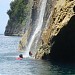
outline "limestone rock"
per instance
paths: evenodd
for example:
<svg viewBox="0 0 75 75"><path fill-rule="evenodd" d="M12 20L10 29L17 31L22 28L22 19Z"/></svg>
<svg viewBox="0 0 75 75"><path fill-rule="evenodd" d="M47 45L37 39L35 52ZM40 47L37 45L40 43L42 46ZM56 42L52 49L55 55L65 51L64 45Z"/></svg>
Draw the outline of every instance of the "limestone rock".
<svg viewBox="0 0 75 75"><path fill-rule="evenodd" d="M57 36L62 28L66 26L67 25L69 24L67 24L73 15L75 15L73 9L75 5L75 0L57 0L54 6L54 7L51 12L50 17L48 20L47 26L43 31L42 35L42 39L43 43L41 47L42 47L42 49L41 53L43 53L43 52L47 54L44 47L42 46L51 46L46 48L48 48L48 53L49 55L51 51L50 51L55 42L52 42L53 38ZM40 52L40 48L37 53L37 54L36 58L39 54L40 55L39 58L43 58L41 57L44 56L44 55L41 56L39 50ZM50 58L49 56L48 58Z"/></svg>

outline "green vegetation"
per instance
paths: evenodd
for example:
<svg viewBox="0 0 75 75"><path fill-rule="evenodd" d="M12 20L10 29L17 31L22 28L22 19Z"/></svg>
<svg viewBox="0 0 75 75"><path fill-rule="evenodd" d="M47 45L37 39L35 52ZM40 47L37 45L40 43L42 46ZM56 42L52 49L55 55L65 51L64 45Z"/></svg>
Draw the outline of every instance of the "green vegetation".
<svg viewBox="0 0 75 75"><path fill-rule="evenodd" d="M18 27L20 29L19 32L21 30L22 32L22 28L26 25L26 21L27 23L30 18L31 4L32 3L28 0L13 0L15 1L11 2L10 6L10 10L7 11L7 13L9 16L9 18L7 26L5 31L5 35L10 33L11 34L15 33L13 32L17 30L16 29L18 30ZM11 32L11 30L12 30L12 31ZM17 32L18 34L18 31ZM12 32L14 33L11 33Z"/></svg>
<svg viewBox="0 0 75 75"><path fill-rule="evenodd" d="M25 1L27 0L16 0L13 2L11 2L10 6L10 10L6 13L9 15L10 21L16 21L20 23L22 23L22 22L26 17L28 14L29 9L28 11L27 1L26 3Z"/></svg>

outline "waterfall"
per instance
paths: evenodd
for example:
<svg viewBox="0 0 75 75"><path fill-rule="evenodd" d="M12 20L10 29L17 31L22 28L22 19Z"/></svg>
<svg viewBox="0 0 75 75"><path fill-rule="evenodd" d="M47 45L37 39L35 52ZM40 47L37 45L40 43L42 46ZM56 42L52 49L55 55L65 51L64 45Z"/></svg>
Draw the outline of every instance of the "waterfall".
<svg viewBox="0 0 75 75"><path fill-rule="evenodd" d="M43 23L43 19L45 11L47 0L41 0L40 10L38 20L36 24L36 27L34 32L30 39L29 43L26 48L26 51L24 55L26 56L24 57L29 57L29 52L33 43L35 38L36 38L37 35L39 35L39 33L41 30Z"/></svg>

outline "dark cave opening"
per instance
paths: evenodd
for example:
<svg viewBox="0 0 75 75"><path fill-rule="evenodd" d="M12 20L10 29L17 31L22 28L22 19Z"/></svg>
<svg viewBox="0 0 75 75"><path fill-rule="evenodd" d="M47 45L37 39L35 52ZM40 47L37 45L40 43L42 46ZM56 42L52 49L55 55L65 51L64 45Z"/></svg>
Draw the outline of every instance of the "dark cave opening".
<svg viewBox="0 0 75 75"><path fill-rule="evenodd" d="M67 25L63 27L60 31L57 36L53 37L51 43L53 43L52 48L51 46L51 50L50 57L55 60L60 60L71 61L75 61L75 14L74 17L73 15Z"/></svg>
<svg viewBox="0 0 75 75"><path fill-rule="evenodd" d="M50 41L52 45L50 54L46 55L46 53L43 57L43 59L48 59L52 60L50 59L57 61L62 61L75 62L75 14L74 17L73 15L69 21L66 26L63 27L60 31L57 36L53 37L51 41ZM73 9L74 11L75 13L75 5Z"/></svg>

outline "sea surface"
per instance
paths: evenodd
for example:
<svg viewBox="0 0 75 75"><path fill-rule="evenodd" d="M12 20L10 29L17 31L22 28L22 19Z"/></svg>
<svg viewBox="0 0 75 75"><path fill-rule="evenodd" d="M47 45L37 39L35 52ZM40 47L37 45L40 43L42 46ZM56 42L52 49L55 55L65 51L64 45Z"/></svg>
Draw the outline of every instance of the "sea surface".
<svg viewBox="0 0 75 75"><path fill-rule="evenodd" d="M58 61L58 63L50 61L38 60L33 59L29 58L25 58L21 60L16 60L16 58L20 53L18 51L18 45L20 38L21 37L9 36L0 35L0 75L75 75L75 64L73 63L70 64L66 63L59 63Z"/></svg>

